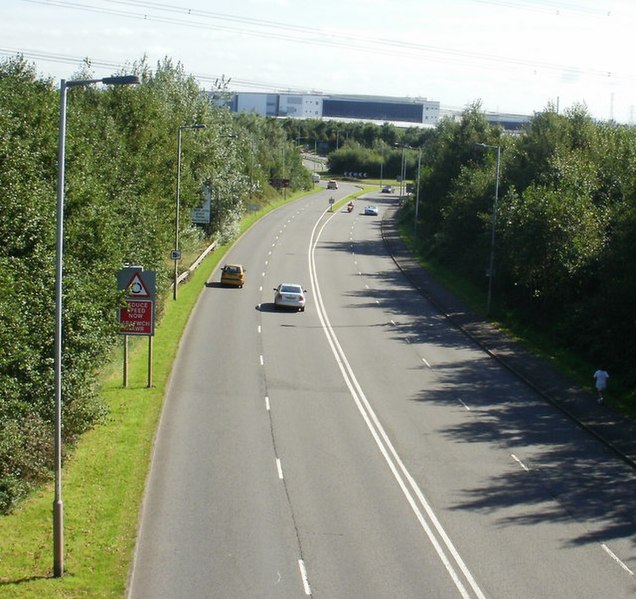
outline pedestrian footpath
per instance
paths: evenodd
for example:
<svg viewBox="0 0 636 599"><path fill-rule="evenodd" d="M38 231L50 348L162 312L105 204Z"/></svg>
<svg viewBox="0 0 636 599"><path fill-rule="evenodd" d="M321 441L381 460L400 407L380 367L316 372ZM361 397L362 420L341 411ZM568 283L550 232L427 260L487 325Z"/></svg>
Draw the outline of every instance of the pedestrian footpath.
<svg viewBox="0 0 636 599"><path fill-rule="evenodd" d="M397 227L396 216L398 205L389 207L384 213L382 223L382 235L386 246L396 265L422 295L453 324L461 330L488 353L548 401L613 450L632 467L636 468L636 424L606 404L598 405L595 394L575 384L545 360L534 355L517 342L467 308L459 299L435 281L431 276L414 258L402 240ZM592 388L592 373L589 374Z"/></svg>

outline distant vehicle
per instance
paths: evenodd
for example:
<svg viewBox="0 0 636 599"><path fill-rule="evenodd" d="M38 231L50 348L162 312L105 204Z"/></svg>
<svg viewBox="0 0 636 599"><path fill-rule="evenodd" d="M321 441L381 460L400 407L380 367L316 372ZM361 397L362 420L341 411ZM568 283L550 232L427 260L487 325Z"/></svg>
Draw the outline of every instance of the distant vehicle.
<svg viewBox="0 0 636 599"><path fill-rule="evenodd" d="M223 266L221 276L221 284L225 286L232 286L241 288L244 286L245 278L245 268L240 264L227 264Z"/></svg>
<svg viewBox="0 0 636 599"><path fill-rule="evenodd" d="M407 183L406 186L406 193L410 194L415 193L415 185L411 183Z"/></svg>
<svg viewBox="0 0 636 599"><path fill-rule="evenodd" d="M383 193L393 193L393 187L389 185L387 185L383 187L381 191Z"/></svg>
<svg viewBox="0 0 636 599"><path fill-rule="evenodd" d="M338 183L334 180L329 180L327 184L327 189L334 189L332 190L338 189Z"/></svg>
<svg viewBox="0 0 636 599"><path fill-rule="evenodd" d="M311 175L312 181L313 183L317 183L320 182L321 178L319 174L317 173L312 173Z"/></svg>
<svg viewBox="0 0 636 599"><path fill-rule="evenodd" d="M366 206L364 209L364 213L365 215L378 216L378 208L375 206L369 205L371 206Z"/></svg>
<svg viewBox="0 0 636 599"><path fill-rule="evenodd" d="M306 292L300 284L288 283L282 283L276 288L274 288L275 293L274 304L276 308L292 308L304 312L305 308L305 294Z"/></svg>

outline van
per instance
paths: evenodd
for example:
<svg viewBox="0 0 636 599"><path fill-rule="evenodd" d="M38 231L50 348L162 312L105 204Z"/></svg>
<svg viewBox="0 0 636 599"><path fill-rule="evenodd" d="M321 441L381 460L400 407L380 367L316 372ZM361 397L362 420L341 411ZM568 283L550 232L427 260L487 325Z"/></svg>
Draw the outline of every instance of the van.
<svg viewBox="0 0 636 599"><path fill-rule="evenodd" d="M317 173L312 173L311 175L312 181L313 183L317 183L320 182L321 179L319 174Z"/></svg>

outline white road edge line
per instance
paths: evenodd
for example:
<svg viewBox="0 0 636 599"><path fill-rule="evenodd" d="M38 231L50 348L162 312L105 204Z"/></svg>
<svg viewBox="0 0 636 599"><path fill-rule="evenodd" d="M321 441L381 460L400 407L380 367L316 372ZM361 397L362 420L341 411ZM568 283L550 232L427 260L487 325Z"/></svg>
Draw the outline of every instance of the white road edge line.
<svg viewBox="0 0 636 599"><path fill-rule="evenodd" d="M316 231L322 217L316 221L309 240L308 257L310 277L316 299L317 313L341 373L355 403L380 451L428 538L461 595L465 599L469 599L470 595L460 578L446 551L450 554L478 599L485 599L485 596L448 536L416 482L406 468L362 390L330 323L323 304L316 273L314 251L322 231L335 214L326 219L317 234ZM439 540L424 516L423 509L440 539Z"/></svg>
<svg viewBox="0 0 636 599"><path fill-rule="evenodd" d="M529 472L529 468L514 454L511 454L511 457L527 472Z"/></svg>
<svg viewBox="0 0 636 599"><path fill-rule="evenodd" d="M301 558L298 562L302 580L305 594L309 596L311 595L311 590L304 562Z"/></svg>
<svg viewBox="0 0 636 599"><path fill-rule="evenodd" d="M629 575L634 576L634 572L621 560L613 553L605 543L600 544L605 551L605 552L622 567L625 571L629 573Z"/></svg>

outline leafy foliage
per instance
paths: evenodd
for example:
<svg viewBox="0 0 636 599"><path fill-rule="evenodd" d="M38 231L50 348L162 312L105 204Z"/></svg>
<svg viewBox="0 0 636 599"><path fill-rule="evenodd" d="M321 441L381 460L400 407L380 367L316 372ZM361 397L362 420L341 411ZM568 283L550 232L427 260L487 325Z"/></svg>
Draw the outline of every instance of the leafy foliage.
<svg viewBox="0 0 636 599"><path fill-rule="evenodd" d="M626 388L633 388L636 376L631 360L636 336L636 319L630 306L634 291L636 243L634 216L636 212L636 131L632 128L593 122L583 106L575 106L564 114L558 114L550 107L534 117L519 137L505 136L501 130L489 126L477 103L465 110L460 121L443 121L423 151L420 194L423 217L418 223L418 241L423 250L460 272L485 289L488 280L484 276L492 248L496 254L495 289L496 309L515 312L516 318L553 335L555 343L576 350L582 359L592 364L604 364ZM490 242L496 178L496 146L502 148L494 246Z"/></svg>
<svg viewBox="0 0 636 599"><path fill-rule="evenodd" d="M127 262L157 271L158 297L164 296L172 279L172 263L168 258L174 245L176 213L177 134L182 125L203 124L205 129L182 129L180 196L180 238L183 244L198 243L202 237L231 240L248 202L273 193L267 182L279 166L272 158L287 153L286 166L294 189L311 186L298 152L289 143L279 123L260 119L248 124L210 100L216 93L205 94L183 69L166 58L152 70L143 58L129 69L143 80L140 86L108 87L68 87L67 102L64 226L63 323L63 415L65 448L69 446L106 413L94 390L95 374L118 338L116 308L120 299L116 286L116 272ZM0 340L0 511L6 511L48 476L52 458L55 249L59 92L51 82L39 80L33 68L20 57L0 62L0 181L3 191L0 201ZM203 186L214 190L213 219L208 227L196 228L188 222L190 211L200 203ZM95 78L86 68L72 79L86 80Z"/></svg>

